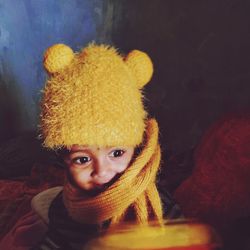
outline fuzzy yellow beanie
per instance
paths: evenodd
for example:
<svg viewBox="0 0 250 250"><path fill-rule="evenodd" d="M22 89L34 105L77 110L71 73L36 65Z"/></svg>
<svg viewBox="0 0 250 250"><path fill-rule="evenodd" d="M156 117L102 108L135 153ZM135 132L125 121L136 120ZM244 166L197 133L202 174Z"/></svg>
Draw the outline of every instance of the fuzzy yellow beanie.
<svg viewBox="0 0 250 250"><path fill-rule="evenodd" d="M120 146L136 146L144 142L142 151L131 165L126 170L119 179L106 190L94 198L87 198L81 195L81 190L76 189L69 181L65 184L63 193L64 203L70 215L74 219L84 223L99 223L110 218L113 225L125 219L128 211L132 211L138 223L145 223L151 218L162 221L162 210L160 198L155 183L156 176L160 163L160 148L158 142L158 125L154 119L148 119L143 103L142 87L150 81L153 73L153 66L150 58L146 53L136 50L131 51L128 55L124 56L118 53L115 48L104 45L91 44L78 53L74 53L70 47L62 44L56 44L46 50L44 57L44 65L49 75L44 91L41 107L41 131L45 146L52 149L63 147L69 147L75 144L82 145L105 147Z"/></svg>
<svg viewBox="0 0 250 250"><path fill-rule="evenodd" d="M146 53L136 50L132 51L126 56L122 56L112 47L101 45L90 44L79 53L74 53L70 47L62 44L56 44L46 50L44 57L44 65L49 75L44 91L41 109L41 120L40 124L45 146L51 148L58 148L64 146L72 146L73 144L99 146L134 146L139 145L142 141L145 126L146 112L143 106L141 89L151 78L153 71L153 66L151 61Z"/></svg>

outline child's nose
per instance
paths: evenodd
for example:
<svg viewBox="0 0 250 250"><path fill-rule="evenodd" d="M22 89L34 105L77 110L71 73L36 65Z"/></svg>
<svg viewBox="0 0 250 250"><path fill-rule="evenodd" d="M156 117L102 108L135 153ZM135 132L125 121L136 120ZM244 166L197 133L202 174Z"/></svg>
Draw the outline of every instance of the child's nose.
<svg viewBox="0 0 250 250"><path fill-rule="evenodd" d="M97 177L105 177L107 174L109 170L109 166L107 162L103 160L98 160L94 163L94 167L92 175L94 178L94 176Z"/></svg>

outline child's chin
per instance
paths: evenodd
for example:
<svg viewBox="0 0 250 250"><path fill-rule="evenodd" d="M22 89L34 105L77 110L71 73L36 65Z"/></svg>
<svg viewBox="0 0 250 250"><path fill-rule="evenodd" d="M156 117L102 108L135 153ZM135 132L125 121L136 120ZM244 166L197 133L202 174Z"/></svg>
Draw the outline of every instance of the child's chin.
<svg viewBox="0 0 250 250"><path fill-rule="evenodd" d="M102 184L104 185L96 185L91 188L88 190L86 190L89 195L91 196L95 196L99 194L105 190L107 189L107 184Z"/></svg>
<svg viewBox="0 0 250 250"><path fill-rule="evenodd" d="M112 185L119 177L119 175L116 176L111 180L107 183L103 184L99 184L101 185L94 183L96 184L92 183L94 184L86 190L87 192L90 196L94 196L99 194L104 191Z"/></svg>

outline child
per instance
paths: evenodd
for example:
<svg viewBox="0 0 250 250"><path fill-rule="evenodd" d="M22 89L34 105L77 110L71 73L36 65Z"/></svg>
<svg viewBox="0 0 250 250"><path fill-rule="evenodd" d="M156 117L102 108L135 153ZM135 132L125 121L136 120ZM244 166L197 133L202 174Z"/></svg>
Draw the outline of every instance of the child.
<svg viewBox="0 0 250 250"><path fill-rule="evenodd" d="M44 91L41 107L41 132L45 147L59 151L66 164L66 178L65 185L47 190L37 195L32 201L32 207L34 212L41 217L48 229L46 237L33 249L42 249L43 245L49 245L50 249L80 249L82 245L99 232L128 221L133 221L138 224L145 224L152 219L162 225L163 217L169 215L174 218L180 214L178 208L167 194L161 199L156 186L156 177L160 162L160 147L158 143L158 125L154 119L149 119L143 105L141 88L150 81L153 71L153 65L147 54L137 50L132 51L126 56L120 55L114 48L103 45L90 44L79 53L74 53L67 45L57 44L47 49L44 56L44 65L49 75Z"/></svg>

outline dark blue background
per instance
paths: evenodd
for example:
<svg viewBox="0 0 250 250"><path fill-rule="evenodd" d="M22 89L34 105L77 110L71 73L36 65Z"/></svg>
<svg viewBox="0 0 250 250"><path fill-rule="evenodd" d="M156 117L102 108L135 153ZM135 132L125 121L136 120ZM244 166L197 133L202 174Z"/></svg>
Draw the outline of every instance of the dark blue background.
<svg viewBox="0 0 250 250"><path fill-rule="evenodd" d="M25 131L36 130L39 113L40 90L42 89L46 76L42 64L42 59L45 49L55 43L64 43L70 45L74 50L78 50L87 43L93 40L100 41L109 41L107 30L108 26L104 27L104 2L101 0L86 0L82 1L72 0L62 0L58 1L50 0L15 0L7 1L1 0L0 3L0 101L0 141L12 137Z"/></svg>

